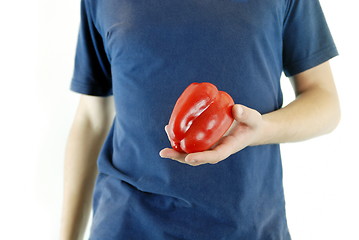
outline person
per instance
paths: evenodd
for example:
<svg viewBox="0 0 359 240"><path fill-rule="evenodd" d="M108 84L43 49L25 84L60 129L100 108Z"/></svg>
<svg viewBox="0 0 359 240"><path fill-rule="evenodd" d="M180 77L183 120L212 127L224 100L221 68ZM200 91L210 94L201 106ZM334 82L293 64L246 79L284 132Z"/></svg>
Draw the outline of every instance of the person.
<svg viewBox="0 0 359 240"><path fill-rule="evenodd" d="M64 173L64 192L61 231L61 240L82 239L91 209L93 210L90 240L170 240L175 239L198 240L206 239L281 240L291 239L287 222L283 189L280 143L301 141L329 133L337 126L340 118L339 101L329 62L338 52L318 0L175 0L169 1L81 0L81 17L71 90L80 94L80 100L67 142ZM231 95L234 100L233 115L235 120L230 129L215 147L207 151L188 154L179 153L171 149L165 129L176 101L184 89L192 82L210 82ZM284 108L280 80L283 72L291 82L297 97Z"/></svg>

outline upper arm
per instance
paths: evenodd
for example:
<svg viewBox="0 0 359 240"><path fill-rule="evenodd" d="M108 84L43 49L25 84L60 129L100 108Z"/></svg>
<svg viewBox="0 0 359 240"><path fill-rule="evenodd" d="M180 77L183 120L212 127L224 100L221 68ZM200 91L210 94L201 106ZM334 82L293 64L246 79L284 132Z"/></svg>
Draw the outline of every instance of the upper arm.
<svg viewBox="0 0 359 240"><path fill-rule="evenodd" d="M307 91L312 90L318 88L336 96L337 93L333 77L330 66L329 61L325 62L307 70L303 72L297 74L291 77L290 78L292 85L297 96Z"/></svg>
<svg viewBox="0 0 359 240"><path fill-rule="evenodd" d="M112 83L111 64L105 49L103 32L99 31L97 19L93 14L96 12L96 7L91 4L93 1L81 0L81 15L76 49L73 73L70 85L70 89L75 92L88 95L105 97L113 95L112 88Z"/></svg>
<svg viewBox="0 0 359 240"><path fill-rule="evenodd" d="M75 119L76 122L85 123L93 130L98 131L107 131L109 127L113 120L115 113L114 101L113 96L105 97L92 96L83 94L81 94L80 98L76 112Z"/></svg>

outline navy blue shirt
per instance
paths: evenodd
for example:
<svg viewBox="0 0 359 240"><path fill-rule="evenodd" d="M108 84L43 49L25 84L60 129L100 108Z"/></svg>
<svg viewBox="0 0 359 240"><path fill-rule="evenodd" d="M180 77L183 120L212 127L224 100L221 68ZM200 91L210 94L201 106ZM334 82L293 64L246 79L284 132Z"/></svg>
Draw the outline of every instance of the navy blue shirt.
<svg viewBox="0 0 359 240"><path fill-rule="evenodd" d="M87 0L81 0L81 18L71 90L79 93L98 96L114 96L116 117L98 158L99 174L97 178L93 198L93 220L90 240L170 240L174 239L199 240L241 239L246 240L289 240L290 236L287 225L282 180L282 169L279 144L248 147L215 165L207 164L195 167L159 157L159 151L170 145L164 130L176 101L184 89L192 82L210 82L231 95L236 103L243 104L264 114L281 108L282 102L280 79L282 73L291 76L320 64L337 55L337 51L324 17L318 0Z"/></svg>

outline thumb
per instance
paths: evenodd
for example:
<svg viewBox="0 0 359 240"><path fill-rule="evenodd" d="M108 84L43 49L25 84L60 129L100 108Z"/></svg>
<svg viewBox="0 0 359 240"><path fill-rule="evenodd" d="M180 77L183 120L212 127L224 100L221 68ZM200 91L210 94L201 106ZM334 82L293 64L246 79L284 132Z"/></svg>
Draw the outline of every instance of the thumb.
<svg viewBox="0 0 359 240"><path fill-rule="evenodd" d="M232 113L235 120L240 123L246 124L246 125L254 127L257 126L262 119L262 118L261 114L257 111L253 109L247 107L243 105L237 104L235 104L232 109Z"/></svg>

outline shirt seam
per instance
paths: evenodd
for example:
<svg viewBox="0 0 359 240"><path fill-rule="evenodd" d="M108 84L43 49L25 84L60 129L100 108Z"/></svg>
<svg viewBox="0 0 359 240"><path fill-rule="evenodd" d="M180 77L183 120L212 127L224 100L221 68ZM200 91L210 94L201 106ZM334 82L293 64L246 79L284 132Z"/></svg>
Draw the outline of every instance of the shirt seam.
<svg viewBox="0 0 359 240"><path fill-rule="evenodd" d="M296 65L300 65L299 66L303 65L303 62L309 61L316 58L321 55L324 53L322 52L330 52L327 50L332 50L336 49L336 46L334 45L330 45L329 47L323 48L317 51L306 57L299 60L296 60L288 64L284 65L285 69L287 69ZM297 66L296 68L298 68Z"/></svg>

